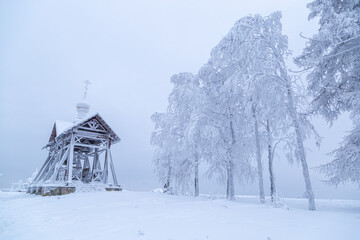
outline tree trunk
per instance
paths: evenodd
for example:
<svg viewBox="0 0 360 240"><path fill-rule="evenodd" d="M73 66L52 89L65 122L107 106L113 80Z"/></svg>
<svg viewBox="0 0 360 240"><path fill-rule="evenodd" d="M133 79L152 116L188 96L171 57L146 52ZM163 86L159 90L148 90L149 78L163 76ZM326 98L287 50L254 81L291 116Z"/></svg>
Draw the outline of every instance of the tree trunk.
<svg viewBox="0 0 360 240"><path fill-rule="evenodd" d="M258 129L258 123L256 115L255 108L254 104L252 105L252 109L254 124L255 137L256 147L256 155L258 171L259 185L259 193L260 203L265 203L264 185L263 182L263 169L262 165L261 156L260 141Z"/></svg>
<svg viewBox="0 0 360 240"><path fill-rule="evenodd" d="M232 141L230 146L228 150L228 155L227 174L227 199L231 200L235 200L234 189L234 174L233 176L234 166L232 152L234 144L235 144L235 135L232 121L230 121L230 125L231 135Z"/></svg>
<svg viewBox="0 0 360 240"><path fill-rule="evenodd" d="M229 199L229 170L228 166L226 170L227 171L227 175L226 190L226 198Z"/></svg>
<svg viewBox="0 0 360 240"><path fill-rule="evenodd" d="M233 169L234 165L232 160L230 159L228 163L227 170L227 199L231 200L235 200L234 189L234 182Z"/></svg>
<svg viewBox="0 0 360 240"><path fill-rule="evenodd" d="M171 185L171 167L169 162L169 164L168 171L165 185L164 186L164 192L169 192L170 194L172 193L170 183Z"/></svg>
<svg viewBox="0 0 360 240"><path fill-rule="evenodd" d="M199 161L197 155L195 155L195 172L194 187L195 187L194 192L194 196L197 197L199 196Z"/></svg>
<svg viewBox="0 0 360 240"><path fill-rule="evenodd" d="M270 190L271 202L275 202L276 189L275 186L275 179L273 171L273 156L274 156L272 147L272 138L270 130L270 124L268 119L267 121L267 125L268 143L268 153L269 167L270 185Z"/></svg>
<svg viewBox="0 0 360 240"><path fill-rule="evenodd" d="M290 116L292 119L293 125L295 129L297 143L298 147L297 152L298 150L298 156L300 160L302 165L303 175L305 181L306 193L308 200L308 204L309 210L316 210L314 196L312 189L309 173L308 167L306 159L305 153L302 136L300 129L299 123L295 106L293 99L292 91L290 83L290 81L287 86L288 109L289 111Z"/></svg>

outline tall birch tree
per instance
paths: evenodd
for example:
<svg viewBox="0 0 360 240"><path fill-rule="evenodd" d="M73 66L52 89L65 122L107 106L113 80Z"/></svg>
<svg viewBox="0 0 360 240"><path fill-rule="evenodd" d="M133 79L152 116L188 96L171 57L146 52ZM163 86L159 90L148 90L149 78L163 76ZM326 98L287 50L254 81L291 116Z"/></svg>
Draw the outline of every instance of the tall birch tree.
<svg viewBox="0 0 360 240"><path fill-rule="evenodd" d="M296 136L296 158L301 162L309 206L309 210L315 210L315 204L304 147L303 141L305 137L305 131L302 127L296 103L296 96L294 95L292 79L287 70L285 59L289 54L287 39L281 32L282 27L280 22L281 16L281 12L276 12L266 17L258 15L245 17L237 21L234 26L219 44L218 49L218 61L228 69L232 70L232 75L239 79L239 82L245 82L245 86L251 91L246 91L249 96L251 113L253 116L256 147L256 158L258 163L260 200L263 201L262 174L260 140L258 136L258 119L263 109L264 108L259 106L267 101L272 101L271 94L266 94L268 89L279 89L279 93L284 102Z"/></svg>

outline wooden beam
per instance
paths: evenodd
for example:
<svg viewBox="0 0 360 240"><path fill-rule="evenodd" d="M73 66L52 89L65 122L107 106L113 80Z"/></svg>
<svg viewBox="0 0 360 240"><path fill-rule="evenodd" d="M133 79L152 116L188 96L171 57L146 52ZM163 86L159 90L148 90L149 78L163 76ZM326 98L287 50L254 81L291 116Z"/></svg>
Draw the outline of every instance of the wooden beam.
<svg viewBox="0 0 360 240"><path fill-rule="evenodd" d="M61 156L60 154L60 150L55 154L54 155L53 160L51 164L47 170L45 175L43 179L43 181L47 181L52 175L54 168L55 170L56 163L60 160Z"/></svg>
<svg viewBox="0 0 360 240"><path fill-rule="evenodd" d="M104 167L103 174L103 181L106 185L108 182L108 171L109 159L108 161L109 155L108 157L109 153L109 141L108 139L105 155Z"/></svg>
<svg viewBox="0 0 360 240"><path fill-rule="evenodd" d="M44 168L43 176L40 177L38 181L39 182L41 180L45 181L51 177L50 175L54 168L55 168L56 164L60 159L63 152L63 151L68 149L68 146L65 146L63 143L62 148L62 149L57 152L59 153L57 153L52 156L53 161L50 161L49 164L45 170ZM58 160L55 158L58 157ZM50 164L51 162L51 166Z"/></svg>
<svg viewBox="0 0 360 240"><path fill-rule="evenodd" d="M105 140L107 139L107 135L106 134L102 134L89 132L79 130L77 133L77 136L84 137L96 140L105 139Z"/></svg>
<svg viewBox="0 0 360 240"><path fill-rule="evenodd" d="M47 166L49 164L51 157L51 155L50 152L46 160L42 166L40 170L34 179L33 182L36 182L42 174L44 170Z"/></svg>
<svg viewBox="0 0 360 240"><path fill-rule="evenodd" d="M49 161L48 162L44 168L41 174L36 181L37 182L41 182L39 181L45 180L45 177L49 170L49 169L52 165L55 160L56 159L54 159L56 155L52 154L50 157Z"/></svg>
<svg viewBox="0 0 360 240"><path fill-rule="evenodd" d="M114 166L112 158L111 150L109 148L110 161L110 165L113 179L114 185L117 186L118 184L117 178L116 175Z"/></svg>
<svg viewBox="0 0 360 240"><path fill-rule="evenodd" d="M106 147L104 146L91 145L85 144L75 143L72 145L77 146L88 147L93 148L97 148L106 149Z"/></svg>
<svg viewBox="0 0 360 240"><path fill-rule="evenodd" d="M72 182L72 175L73 165L74 149L74 142L75 134L73 133L72 132L70 145L69 148L70 153L69 151L70 156L69 154L69 159L67 163L69 165L67 166L68 172L68 176L67 183L71 184Z"/></svg>
<svg viewBox="0 0 360 240"><path fill-rule="evenodd" d="M65 160L68 156L70 150L68 148L65 153L63 155L61 159L56 165L55 170L54 168L54 172L53 174L49 180L49 181L53 181L56 180L57 175L60 168L63 164Z"/></svg>

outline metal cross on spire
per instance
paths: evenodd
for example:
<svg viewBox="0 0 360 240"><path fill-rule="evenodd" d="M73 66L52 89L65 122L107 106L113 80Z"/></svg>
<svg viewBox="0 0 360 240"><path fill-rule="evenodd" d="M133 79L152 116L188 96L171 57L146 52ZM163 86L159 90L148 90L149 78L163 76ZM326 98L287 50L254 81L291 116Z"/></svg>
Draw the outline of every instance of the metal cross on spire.
<svg viewBox="0 0 360 240"><path fill-rule="evenodd" d="M85 101L87 96L88 86L89 85L92 83L88 80L86 80L84 81L85 85L85 89L83 99Z"/></svg>

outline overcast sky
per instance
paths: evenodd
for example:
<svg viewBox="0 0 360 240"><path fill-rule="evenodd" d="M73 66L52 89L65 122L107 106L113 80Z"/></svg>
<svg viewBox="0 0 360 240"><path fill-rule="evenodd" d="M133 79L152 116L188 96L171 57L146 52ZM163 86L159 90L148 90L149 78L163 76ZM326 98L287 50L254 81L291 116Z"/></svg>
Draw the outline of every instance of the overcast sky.
<svg viewBox="0 0 360 240"><path fill-rule="evenodd" d="M196 72L208 60L211 50L229 30L237 19L250 14L267 15L276 10L282 10L283 33L289 36L289 45L295 55L300 53L305 44L304 38L299 37L300 32L309 37L318 30L316 21L308 21L307 1L291 0L213 1L209 0L153 1L146 0L118 1L12 1L0 0L0 174L0 187L7 187L12 182L29 177L36 168L40 168L47 156L47 150L40 150L47 142L55 120L73 121L76 116L75 104L82 99L84 86L83 81L87 79L93 83L89 86L88 99L92 113L99 112L123 141L111 147L119 181L129 190L150 190L160 186L153 173L152 158L153 149L149 143L153 124L150 119L151 113L166 111L167 97L172 88L169 79L172 75L181 72ZM332 159L325 154L336 148L347 130L351 129L351 123L345 115L330 128L321 118L313 120L324 140L320 150L315 147L312 141L307 141L308 151L307 155L310 167L325 163ZM304 191L301 166L291 166L283 159L277 159L274 166L279 193L283 196L300 197ZM322 176L311 170L315 196L322 198L360 198L360 191L351 184L334 188L321 183ZM223 193L223 187L209 181L204 176L200 182L201 192ZM257 183L247 186L236 186L236 194L257 194Z"/></svg>

